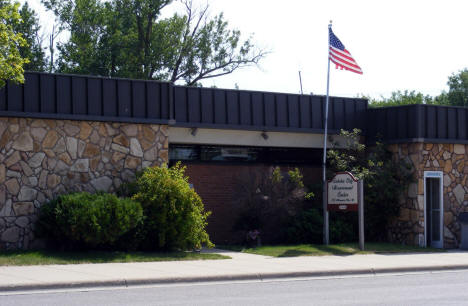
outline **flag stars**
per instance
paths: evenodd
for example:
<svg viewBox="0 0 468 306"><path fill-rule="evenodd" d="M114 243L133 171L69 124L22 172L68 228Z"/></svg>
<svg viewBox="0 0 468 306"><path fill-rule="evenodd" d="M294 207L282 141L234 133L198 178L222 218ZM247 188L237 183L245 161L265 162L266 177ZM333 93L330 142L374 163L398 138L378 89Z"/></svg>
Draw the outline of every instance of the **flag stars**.
<svg viewBox="0 0 468 306"><path fill-rule="evenodd" d="M362 70L354 59L351 55L345 48L341 41L336 37L330 26L329 31L329 58L332 62L336 64L337 69L343 69L360 74L362 74Z"/></svg>

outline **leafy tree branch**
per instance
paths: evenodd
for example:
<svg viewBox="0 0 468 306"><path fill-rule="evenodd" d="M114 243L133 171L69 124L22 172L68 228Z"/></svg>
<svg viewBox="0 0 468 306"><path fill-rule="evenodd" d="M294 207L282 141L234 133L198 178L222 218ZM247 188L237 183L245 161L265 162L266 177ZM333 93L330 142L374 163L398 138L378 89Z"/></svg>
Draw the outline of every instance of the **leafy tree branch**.
<svg viewBox="0 0 468 306"><path fill-rule="evenodd" d="M257 64L269 53L255 47L251 38L242 41L240 31L230 28L222 13L212 18L209 17L209 5L195 9L192 0L180 0L184 8L184 14L177 13L168 18L161 18L161 10L172 3L172 0L42 0L45 6L55 14L65 30L70 32L69 40L58 45L60 51L58 68L60 72L89 74L120 77L166 80L174 83L179 82L189 85L197 85L201 80L229 74L240 68Z"/></svg>

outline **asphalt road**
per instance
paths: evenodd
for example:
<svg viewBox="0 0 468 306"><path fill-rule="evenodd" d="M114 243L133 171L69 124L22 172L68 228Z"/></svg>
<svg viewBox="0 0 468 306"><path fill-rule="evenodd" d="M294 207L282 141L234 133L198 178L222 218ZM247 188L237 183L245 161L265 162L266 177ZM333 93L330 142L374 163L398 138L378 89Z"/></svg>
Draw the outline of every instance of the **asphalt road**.
<svg viewBox="0 0 468 306"><path fill-rule="evenodd" d="M282 280L263 282L246 282L162 285L153 287L59 292L47 292L23 294L0 295L0 305L4 306L39 305L81 305L224 305L366 305L468 305L468 271L453 272L355 277L320 279L292 280Z"/></svg>

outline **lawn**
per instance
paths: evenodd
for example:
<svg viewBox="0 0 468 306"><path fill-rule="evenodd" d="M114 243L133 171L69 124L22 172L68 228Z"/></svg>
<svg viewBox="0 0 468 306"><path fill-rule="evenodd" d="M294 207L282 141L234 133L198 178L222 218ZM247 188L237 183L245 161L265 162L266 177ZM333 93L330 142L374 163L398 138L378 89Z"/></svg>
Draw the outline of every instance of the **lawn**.
<svg viewBox="0 0 468 306"><path fill-rule="evenodd" d="M127 262L143 262L166 261L202 260L215 259L228 259L231 257L213 253L183 252L154 253L148 252L109 252L101 251L79 252L63 252L41 251L7 251L5 252L0 252L0 266L8 266L39 265L62 264L106 263Z"/></svg>
<svg viewBox="0 0 468 306"><path fill-rule="evenodd" d="M383 253L404 253L427 252L444 252L445 250L430 248L424 248L413 246L409 246L397 244L385 243L366 243L364 251L359 250L358 243L343 243L345 244L323 245L315 245L311 244L291 245L263 246L252 248L245 248L237 246L227 246L219 247L236 251L240 251L246 253L278 257L312 256L337 255L370 254Z"/></svg>

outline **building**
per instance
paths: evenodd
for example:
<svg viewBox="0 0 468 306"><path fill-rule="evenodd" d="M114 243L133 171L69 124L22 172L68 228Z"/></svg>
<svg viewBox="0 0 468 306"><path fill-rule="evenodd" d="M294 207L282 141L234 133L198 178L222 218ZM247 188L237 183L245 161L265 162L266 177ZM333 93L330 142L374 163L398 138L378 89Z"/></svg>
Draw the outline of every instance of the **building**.
<svg viewBox="0 0 468 306"><path fill-rule="evenodd" d="M0 90L0 248L30 248L35 244L33 228L41 203L61 192L76 190L94 191L99 190L114 191L124 182L132 179L136 171L144 167L182 160L187 166L187 172L194 187L201 196L207 209L213 211L208 230L214 242L230 242L233 218L230 203L235 196L234 181L240 174L255 170L262 171L273 165L300 167L308 180L320 180L325 97L305 95L177 86L163 82L40 73L25 73L26 82L21 87L10 83ZM368 109L366 99L330 97L329 130L331 135L337 135L341 129L360 128L370 144L377 134L382 134L395 156L413 162L416 181L402 198L400 217L392 223L391 238L404 243L440 247L457 247L460 240L460 226L456 218L468 203L468 163L465 169L467 134L466 109L460 108L421 105L376 109Z"/></svg>

